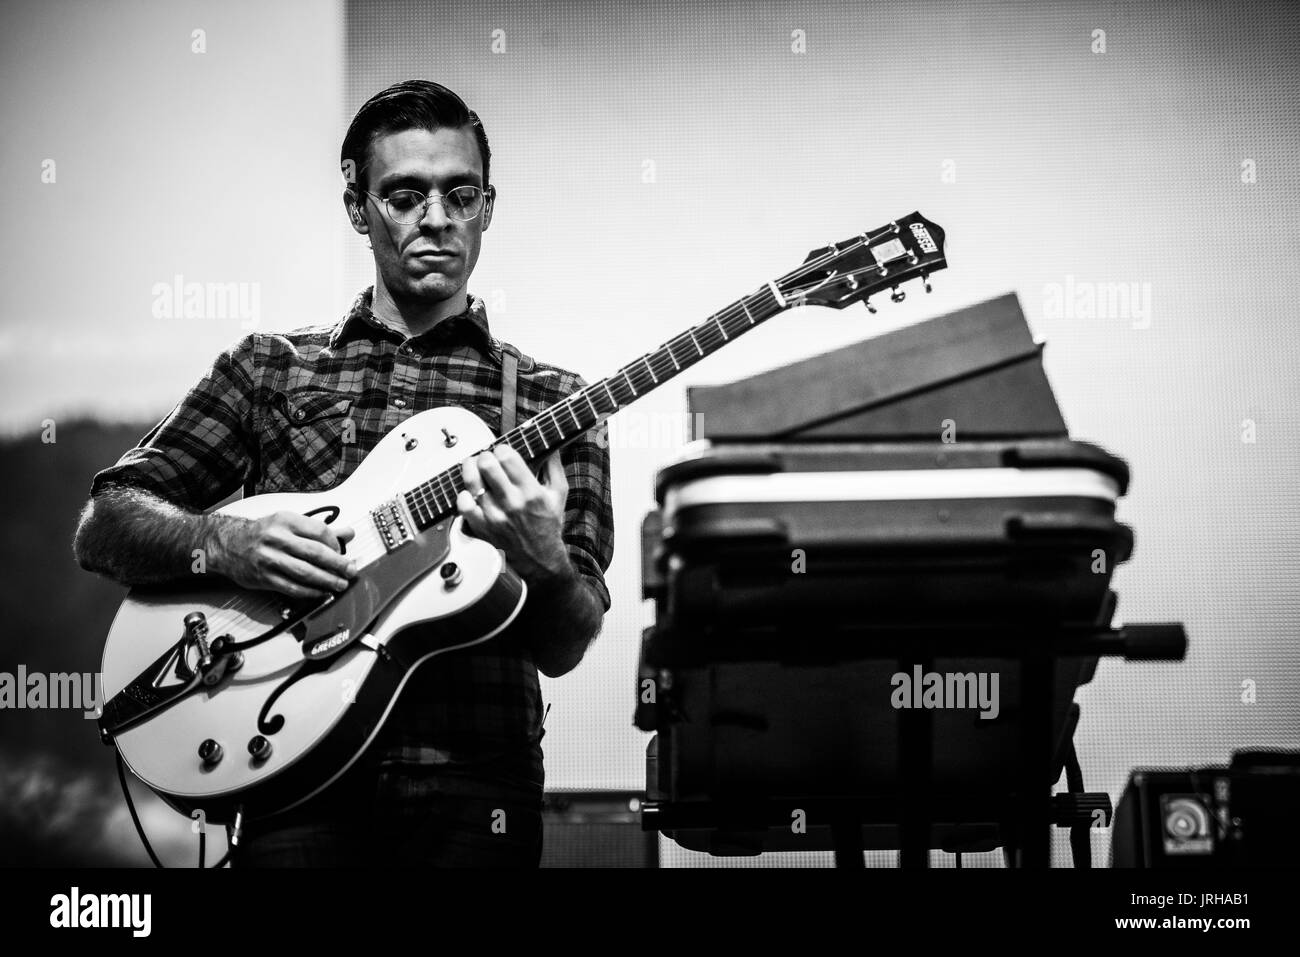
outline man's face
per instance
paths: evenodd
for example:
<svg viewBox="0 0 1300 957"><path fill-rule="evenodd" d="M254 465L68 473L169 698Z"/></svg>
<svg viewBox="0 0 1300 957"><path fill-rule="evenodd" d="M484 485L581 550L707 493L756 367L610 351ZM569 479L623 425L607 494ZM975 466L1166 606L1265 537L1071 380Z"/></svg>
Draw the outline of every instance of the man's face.
<svg viewBox="0 0 1300 957"><path fill-rule="evenodd" d="M395 189L415 189L427 194L443 194L460 185L483 186L482 166L477 143L470 127L431 131L414 129L378 136L372 141L366 179L371 194L360 193L365 226L357 230L369 236L379 274L385 286L395 298L434 302L449 299L464 288L477 262L483 233L490 223L492 207L489 198L478 216L466 223L448 217L440 201L431 202L419 221L408 225L394 222L382 199Z"/></svg>

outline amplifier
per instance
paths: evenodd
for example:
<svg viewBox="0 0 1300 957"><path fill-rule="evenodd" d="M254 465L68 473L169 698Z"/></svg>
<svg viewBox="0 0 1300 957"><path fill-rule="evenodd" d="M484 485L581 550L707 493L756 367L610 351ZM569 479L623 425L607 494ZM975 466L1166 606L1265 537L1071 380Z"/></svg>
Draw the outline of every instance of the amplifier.
<svg viewBox="0 0 1300 957"><path fill-rule="evenodd" d="M1112 834L1112 867L1150 868L1294 867L1300 859L1300 830L1295 826L1294 809L1300 801L1300 752L1245 751L1234 754L1231 766L1170 770L1135 769L1117 809Z"/></svg>
<svg viewBox="0 0 1300 957"><path fill-rule="evenodd" d="M545 868L582 867L627 868L658 868L658 833L641 829L641 807L644 801L644 791L584 790L557 790L545 792L543 808L544 839L541 866Z"/></svg>

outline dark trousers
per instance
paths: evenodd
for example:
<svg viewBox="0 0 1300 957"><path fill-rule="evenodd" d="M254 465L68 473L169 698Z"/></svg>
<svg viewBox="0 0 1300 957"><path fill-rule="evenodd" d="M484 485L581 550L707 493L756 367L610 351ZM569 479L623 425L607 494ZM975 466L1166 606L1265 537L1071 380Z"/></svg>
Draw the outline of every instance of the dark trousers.
<svg viewBox="0 0 1300 957"><path fill-rule="evenodd" d="M373 757L364 757L333 785L296 808L246 824L242 841L230 859L233 867L538 867L542 848L542 781L533 780L526 761L507 755L467 764L447 765L382 764Z"/></svg>

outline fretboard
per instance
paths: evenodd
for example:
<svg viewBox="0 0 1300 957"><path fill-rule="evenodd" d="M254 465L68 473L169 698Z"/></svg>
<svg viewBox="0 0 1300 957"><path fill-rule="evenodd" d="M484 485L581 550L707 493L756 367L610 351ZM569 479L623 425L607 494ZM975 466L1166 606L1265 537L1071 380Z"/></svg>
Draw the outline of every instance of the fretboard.
<svg viewBox="0 0 1300 957"><path fill-rule="evenodd" d="M509 444L530 465L591 429L604 418L629 405L752 328L787 308L771 284L741 299L602 380L586 386L496 439L489 448ZM455 501L458 493L465 488L459 463L406 492L404 498L421 531L457 512Z"/></svg>

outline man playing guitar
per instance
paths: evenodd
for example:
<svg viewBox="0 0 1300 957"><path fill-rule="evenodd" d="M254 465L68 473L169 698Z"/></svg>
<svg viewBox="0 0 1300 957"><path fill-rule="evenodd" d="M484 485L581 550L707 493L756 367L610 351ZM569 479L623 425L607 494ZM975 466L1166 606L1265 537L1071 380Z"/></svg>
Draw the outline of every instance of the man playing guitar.
<svg viewBox="0 0 1300 957"><path fill-rule="evenodd" d="M128 585L168 582L192 576L197 554L207 570L242 586L305 599L342 591L358 571L345 552L353 533L287 510L257 520L205 513L242 486L246 494L327 489L346 479L384 435L419 411L450 405L470 408L499 434L512 426L516 407L531 416L587 385L578 374L532 359L491 334L483 300L466 292L497 195L489 180L490 151L481 121L455 93L431 81L412 80L393 85L364 104L348 128L342 150L345 208L355 231L370 240L376 277L340 321L279 333L251 333L218 356L211 369L164 419L115 465L97 474L74 543L80 565ZM527 603L510 627L490 641L435 658L412 676L376 742L338 781L296 808L247 824L234 865L536 866L541 853L542 707L537 672L558 678L578 665L611 603L603 577L614 552L608 446L603 423L545 460L542 481L508 444L466 459L457 509L471 533L497 546L528 586Z"/></svg>

